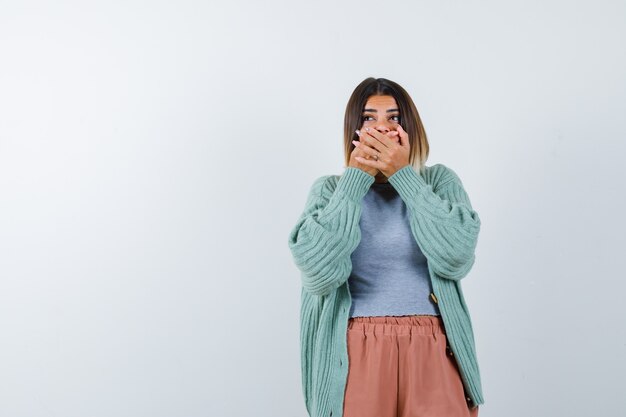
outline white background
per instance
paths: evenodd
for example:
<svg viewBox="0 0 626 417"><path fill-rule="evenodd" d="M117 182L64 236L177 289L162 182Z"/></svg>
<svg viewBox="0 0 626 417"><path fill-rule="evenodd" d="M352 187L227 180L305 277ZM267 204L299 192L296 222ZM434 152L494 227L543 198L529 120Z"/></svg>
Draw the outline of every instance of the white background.
<svg viewBox="0 0 626 417"><path fill-rule="evenodd" d="M310 185L320 175L342 173L342 115L352 90L366 77L384 77L400 83L411 94L422 116L432 149L427 165L443 162L460 176L482 221L475 266L463 282L466 299L472 315L485 400L480 416L623 416L626 411L625 203L623 166L626 128L626 4L622 1L362 1L318 2L276 1L110 1L0 2L0 416L118 417L203 416L306 416L300 381L299 325L300 278L287 246L287 236L303 208Z"/></svg>

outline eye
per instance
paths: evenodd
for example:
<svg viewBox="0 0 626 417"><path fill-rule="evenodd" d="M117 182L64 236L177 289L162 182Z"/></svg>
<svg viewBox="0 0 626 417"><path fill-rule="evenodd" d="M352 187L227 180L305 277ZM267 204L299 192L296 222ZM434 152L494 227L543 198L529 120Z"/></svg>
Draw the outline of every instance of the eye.
<svg viewBox="0 0 626 417"><path fill-rule="evenodd" d="M369 119L374 119L374 116L368 115L366 115L362 116L362 122L369 121ZM393 115L395 116L391 116L390 119L395 119L393 120L397 123L400 123L400 115Z"/></svg>

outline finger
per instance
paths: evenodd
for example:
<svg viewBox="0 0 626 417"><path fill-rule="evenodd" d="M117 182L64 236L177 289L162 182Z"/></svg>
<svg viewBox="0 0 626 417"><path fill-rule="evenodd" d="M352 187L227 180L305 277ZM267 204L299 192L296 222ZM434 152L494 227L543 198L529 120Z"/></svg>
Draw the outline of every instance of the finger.
<svg viewBox="0 0 626 417"><path fill-rule="evenodd" d="M362 151L363 150L357 147L358 148L355 148L354 154L355 158L357 156L364 157L367 159L371 158L370 157L369 155Z"/></svg>
<svg viewBox="0 0 626 417"><path fill-rule="evenodd" d="M385 145L371 134L372 130L371 128L369 131L361 131L360 142L369 146L377 150L382 153L387 146ZM390 140L389 137L385 139Z"/></svg>
<svg viewBox="0 0 626 417"><path fill-rule="evenodd" d="M386 135L373 128L366 128L366 133L373 137L375 140L379 142L382 146L389 147L393 146L393 140Z"/></svg>
<svg viewBox="0 0 626 417"><path fill-rule="evenodd" d="M401 125L399 125L398 128L398 132L400 136L400 141L402 146L408 146L409 144L408 133L403 129Z"/></svg>
<svg viewBox="0 0 626 417"><path fill-rule="evenodd" d="M352 143L354 145L354 149L352 150L352 154L353 152L355 156L368 156L363 149L364 148L368 146L363 142L361 142L357 140L353 140Z"/></svg>
<svg viewBox="0 0 626 417"><path fill-rule="evenodd" d="M355 131L358 136L358 140L355 141L355 140L352 141L356 148L358 148L358 145L361 144L365 145L365 139L366 133L365 135L365 130L359 131L361 130L357 130Z"/></svg>
<svg viewBox="0 0 626 417"><path fill-rule="evenodd" d="M398 136L398 131L394 130L390 130L390 131L384 134L385 135L388 137L391 137ZM357 129L355 132L358 138L360 138L362 134L362 132L364 133L366 132L365 128L361 133L361 131Z"/></svg>
<svg viewBox="0 0 626 417"><path fill-rule="evenodd" d="M359 156L356 156L355 159L360 163L364 165L379 169L381 168L381 163L378 161L373 160L369 160Z"/></svg>
<svg viewBox="0 0 626 417"><path fill-rule="evenodd" d="M378 152L366 144L365 143L361 143L357 141L353 141L353 143L357 149L358 149L364 154L369 155L373 157L379 155L379 152Z"/></svg>

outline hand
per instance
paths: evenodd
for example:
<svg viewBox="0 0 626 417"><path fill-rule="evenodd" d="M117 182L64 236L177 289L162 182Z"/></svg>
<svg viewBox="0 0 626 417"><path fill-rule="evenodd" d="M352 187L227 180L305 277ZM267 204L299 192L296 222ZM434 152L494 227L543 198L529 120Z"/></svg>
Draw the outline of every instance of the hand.
<svg viewBox="0 0 626 417"><path fill-rule="evenodd" d="M350 156L350 161L349 166L351 166L359 168L371 175L375 177L380 171L376 168L369 167L359 162L356 158L357 156L362 157L366 159L372 159L363 149L358 147L359 141L353 141L353 144L355 144L355 147ZM390 131L387 135L391 138L397 137L398 132L394 131ZM360 136L360 131L356 131Z"/></svg>
<svg viewBox="0 0 626 417"><path fill-rule="evenodd" d="M350 155L349 166L358 168L371 175L375 177L379 171L377 168L373 168L363 164L358 161L355 157L362 157L368 159L371 157L365 153L362 149L357 146L353 150Z"/></svg>
<svg viewBox="0 0 626 417"><path fill-rule="evenodd" d="M399 124L397 131L399 138L399 142L380 132L375 129L369 128L360 131L360 139L358 142L354 141L355 146L370 157L367 159L359 155L355 155L355 159L361 164L371 168L375 168L381 172L388 178L400 169L409 164L409 160L410 148L408 135ZM375 156L379 156L376 161Z"/></svg>

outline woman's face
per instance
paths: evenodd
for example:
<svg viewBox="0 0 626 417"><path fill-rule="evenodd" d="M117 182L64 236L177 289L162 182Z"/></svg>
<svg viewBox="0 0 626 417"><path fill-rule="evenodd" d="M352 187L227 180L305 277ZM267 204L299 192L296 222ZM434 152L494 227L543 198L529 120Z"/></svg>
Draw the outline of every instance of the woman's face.
<svg viewBox="0 0 626 417"><path fill-rule="evenodd" d="M382 96L378 95L374 95L369 97L362 112L362 124L361 129L368 127L377 129L380 132L386 134L393 131L396 131L400 123L400 114L395 100L393 96L387 95ZM400 137L395 136L397 140Z"/></svg>

